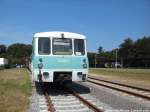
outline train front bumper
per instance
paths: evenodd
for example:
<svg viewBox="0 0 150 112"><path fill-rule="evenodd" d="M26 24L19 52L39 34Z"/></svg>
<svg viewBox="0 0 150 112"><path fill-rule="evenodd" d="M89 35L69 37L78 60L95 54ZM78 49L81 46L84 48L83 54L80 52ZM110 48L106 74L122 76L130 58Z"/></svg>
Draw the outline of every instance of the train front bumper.
<svg viewBox="0 0 150 112"><path fill-rule="evenodd" d="M41 72L41 78L43 82L54 82L55 80L56 73L72 73L68 75L72 75L69 77L71 77L71 81L76 81L74 82L79 81L86 81L86 80L88 76L88 69L73 69L69 70L68 68L68 70L64 69L52 69L54 70L46 69L42 69ZM33 81L35 81L39 82L39 71L38 69L34 69L32 72L32 77ZM63 77L62 80L64 80Z"/></svg>

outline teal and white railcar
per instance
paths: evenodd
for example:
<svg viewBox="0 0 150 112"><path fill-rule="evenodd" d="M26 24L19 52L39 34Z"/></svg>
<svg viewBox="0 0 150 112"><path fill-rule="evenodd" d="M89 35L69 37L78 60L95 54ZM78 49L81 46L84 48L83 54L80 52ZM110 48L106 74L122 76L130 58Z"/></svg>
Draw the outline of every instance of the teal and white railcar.
<svg viewBox="0 0 150 112"><path fill-rule="evenodd" d="M32 51L32 58L31 67L32 75L32 79L37 82L50 82L69 81L86 81L88 73L88 62L86 46L86 37L83 35L75 33L67 32L41 32L35 34L32 43L33 48Z"/></svg>

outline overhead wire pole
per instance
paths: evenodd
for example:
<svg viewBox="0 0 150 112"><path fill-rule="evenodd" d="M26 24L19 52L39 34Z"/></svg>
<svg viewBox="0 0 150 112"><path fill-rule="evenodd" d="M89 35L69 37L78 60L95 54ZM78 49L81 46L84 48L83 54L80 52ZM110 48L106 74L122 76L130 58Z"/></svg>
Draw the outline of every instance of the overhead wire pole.
<svg viewBox="0 0 150 112"><path fill-rule="evenodd" d="M117 56L118 52L116 48L116 60L115 67L117 70L117 59L118 57Z"/></svg>
<svg viewBox="0 0 150 112"><path fill-rule="evenodd" d="M96 52L95 54L95 69L96 67L97 62L96 57Z"/></svg>

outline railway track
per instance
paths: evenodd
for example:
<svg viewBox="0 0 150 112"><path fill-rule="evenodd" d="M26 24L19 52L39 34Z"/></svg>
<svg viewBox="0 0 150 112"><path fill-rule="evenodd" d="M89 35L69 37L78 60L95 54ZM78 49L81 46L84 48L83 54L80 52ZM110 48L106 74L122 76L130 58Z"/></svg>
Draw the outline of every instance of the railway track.
<svg viewBox="0 0 150 112"><path fill-rule="evenodd" d="M150 90L142 88L137 87L124 84L122 84L106 80L103 80L95 77L89 76L87 81L95 84L98 85L106 87L112 89L126 93L130 95L131 95L145 99L149 101L150 101Z"/></svg>
<svg viewBox="0 0 150 112"><path fill-rule="evenodd" d="M66 87L58 86L52 87L50 91L47 85L46 87L44 84L44 86L40 86L41 92L39 95L39 105L40 111L38 112L103 112L104 110L99 107L96 106L90 102L81 95L77 93L71 89L65 86Z"/></svg>

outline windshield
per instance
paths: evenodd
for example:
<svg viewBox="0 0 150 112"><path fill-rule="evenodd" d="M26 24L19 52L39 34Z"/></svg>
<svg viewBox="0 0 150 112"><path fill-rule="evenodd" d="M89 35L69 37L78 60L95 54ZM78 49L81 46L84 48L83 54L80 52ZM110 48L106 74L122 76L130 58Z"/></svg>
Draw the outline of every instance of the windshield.
<svg viewBox="0 0 150 112"><path fill-rule="evenodd" d="M50 54L50 38L41 37L43 38L39 38L38 41L38 53L42 55L46 55Z"/></svg>
<svg viewBox="0 0 150 112"><path fill-rule="evenodd" d="M53 41L53 54L58 55L71 55L72 53L72 40L71 39L61 38L54 38Z"/></svg>
<svg viewBox="0 0 150 112"><path fill-rule="evenodd" d="M84 55L85 53L84 40L80 39L75 39L74 42L74 46L75 52L74 50L75 54L76 55Z"/></svg>

